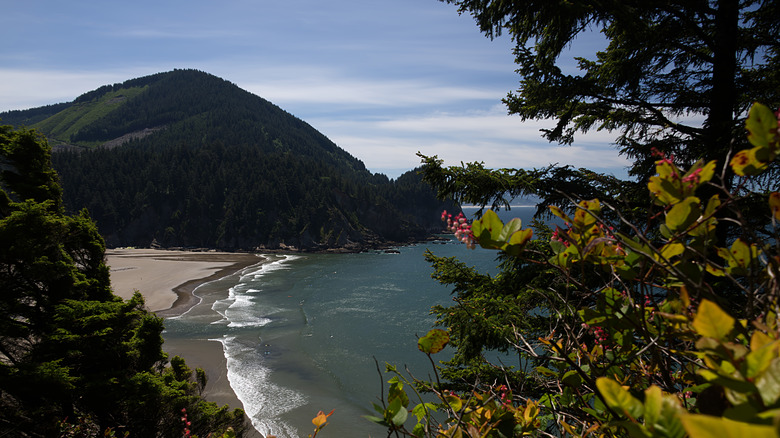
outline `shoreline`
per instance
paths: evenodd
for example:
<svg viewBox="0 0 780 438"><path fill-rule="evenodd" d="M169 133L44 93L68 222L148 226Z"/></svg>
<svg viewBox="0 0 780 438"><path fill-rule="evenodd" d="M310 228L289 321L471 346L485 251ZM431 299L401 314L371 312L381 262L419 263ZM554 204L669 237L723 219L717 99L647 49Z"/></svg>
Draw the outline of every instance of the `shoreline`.
<svg viewBox="0 0 780 438"><path fill-rule="evenodd" d="M125 299L130 299L135 291L139 291L144 297L148 310L164 317L177 316L187 311L199 301L191 292L201 284L221 278L253 265L262 263L266 260L260 254L219 252L214 251L204 252L195 252L172 250L123 248L106 250L106 263L109 267L112 287L114 294Z"/></svg>
<svg viewBox="0 0 780 438"><path fill-rule="evenodd" d="M146 249L111 249L106 251L106 263L110 268L113 293L127 300L137 290L143 295L149 311L164 319L182 315L201 301L193 292L198 286L233 274L251 266L264 264L268 260L260 254L216 252L198 252ZM177 355L185 359L190 369L203 368L207 375L207 383L203 393L203 398L220 406L228 405L231 409L244 407L231 386L227 376L227 362L221 342L199 339L167 339L164 334L163 350L171 356ZM249 424L246 437L263 437Z"/></svg>
<svg viewBox="0 0 780 438"><path fill-rule="evenodd" d="M209 282L234 274L251 266L264 264L267 260L261 256L255 256L255 259L238 261L228 266L222 268L208 277L190 280L174 288L173 291L176 295L176 299L170 308L154 312L159 316L164 318L168 317L179 316L185 313L193 307L200 303L200 298L194 295L194 290L200 286Z"/></svg>

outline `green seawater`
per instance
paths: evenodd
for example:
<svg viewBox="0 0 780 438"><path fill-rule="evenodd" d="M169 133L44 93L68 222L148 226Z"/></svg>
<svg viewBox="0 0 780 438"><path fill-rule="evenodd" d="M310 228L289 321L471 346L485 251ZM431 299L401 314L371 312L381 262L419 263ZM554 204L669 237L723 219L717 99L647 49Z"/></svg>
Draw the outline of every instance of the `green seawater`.
<svg viewBox="0 0 780 438"><path fill-rule="evenodd" d="M361 417L373 413L371 404L380 397L381 383L391 377L384 373L385 362L410 369L417 377L426 378L433 374L428 358L417 350L416 340L433 327L434 319L429 313L432 305L451 303L450 289L431 279L432 269L422 257L427 248L439 256L455 256L485 272L496 273L495 251L471 250L453 240L444 243L429 243L397 248L398 254L379 251L356 254L321 254L265 255L269 262L200 286L195 292L203 301L183 316L166 319L165 339L192 342L221 342L227 362L230 383L256 429L262 433L291 438L305 436L313 431L311 420L318 412L336 409L321 436L385 436L386 431ZM532 209L512 209L510 216L529 216ZM445 359L452 353L445 350L437 358Z"/></svg>

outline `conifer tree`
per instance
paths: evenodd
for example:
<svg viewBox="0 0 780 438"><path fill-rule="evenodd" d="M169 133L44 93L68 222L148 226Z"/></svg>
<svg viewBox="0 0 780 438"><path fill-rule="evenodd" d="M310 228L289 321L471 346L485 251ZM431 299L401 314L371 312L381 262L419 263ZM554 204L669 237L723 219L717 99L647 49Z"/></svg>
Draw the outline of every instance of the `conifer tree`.
<svg viewBox="0 0 780 438"><path fill-rule="evenodd" d="M0 305L0 429L18 437L83 436L102 436L103 432L128 432L132 436L181 436L184 427L181 423L181 410L186 409L192 424L190 429L203 435L232 427L240 434L244 426L244 412L205 402L200 396L201 382L179 357L172 360L172 367L166 367L168 357L162 350L162 320L146 310L140 293L126 302L112 294L103 239L86 211L71 216L65 214L56 174L50 165L50 149L45 139L30 130L13 130L7 126L0 126Z"/></svg>
<svg viewBox="0 0 780 438"><path fill-rule="evenodd" d="M509 111L523 119L552 119L544 136L552 142L573 143L577 130L606 129L621 132L617 144L625 155L636 160L631 170L636 176L649 176L654 168L651 147L676 157L680 163L690 166L698 158L719 159L731 148L738 150L746 146L739 125L753 101L774 102L780 97L780 80L777 73L780 62L780 9L775 1L752 0L658 1L632 0L525 1L441 0L457 5L459 12L472 14L481 30L490 38L507 32L515 44L514 51L521 79L519 88L505 99ZM566 51L579 36L598 32L605 39L604 46L598 53L587 55L575 53L577 69L565 68L569 55Z"/></svg>

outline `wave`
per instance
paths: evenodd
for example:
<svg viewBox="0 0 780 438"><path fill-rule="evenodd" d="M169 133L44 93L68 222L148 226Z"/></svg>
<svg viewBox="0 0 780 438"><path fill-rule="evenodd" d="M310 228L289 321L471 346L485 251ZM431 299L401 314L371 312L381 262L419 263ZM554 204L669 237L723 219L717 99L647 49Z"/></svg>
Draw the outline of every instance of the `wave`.
<svg viewBox="0 0 780 438"><path fill-rule="evenodd" d="M277 271L290 269L289 263L302 257L291 255L283 255L280 259L265 263L259 266L253 266L241 272L238 284L228 289L228 297L224 299L215 301L212 305L212 309L221 316L221 320L212 322L212 324L225 324L229 327L239 328L244 327L262 327L273 321L267 316L277 313L280 309L270 308L263 308L265 315L257 315L257 308L254 297L263 292L257 288L257 282L270 273Z"/></svg>
<svg viewBox="0 0 780 438"><path fill-rule="evenodd" d="M221 342L227 363L227 375L230 385L243 406L246 414L255 429L265 436L274 435L280 438L295 438L299 436L296 428L279 418L282 415L307 403L307 398L299 392L273 384L269 379L270 371L264 364L264 358L255 346L243 344L234 337L225 335L221 338L208 340Z"/></svg>
<svg viewBox="0 0 780 438"><path fill-rule="evenodd" d="M197 294L198 289L211 283L219 281L237 274L235 272L214 280L202 283L197 286L192 290L191 294L198 299L196 303L184 312L180 314L175 316L168 317L165 319L178 319L183 317L191 311L203 301L203 297ZM242 273L248 270L255 269L259 264L255 264L245 268L242 271Z"/></svg>
<svg viewBox="0 0 780 438"><path fill-rule="evenodd" d="M242 282L254 279L255 280L274 271L290 269L289 264L291 262L301 258L304 256L288 255L283 255L277 260L264 263L258 267L254 266L244 270L241 275L240 280Z"/></svg>

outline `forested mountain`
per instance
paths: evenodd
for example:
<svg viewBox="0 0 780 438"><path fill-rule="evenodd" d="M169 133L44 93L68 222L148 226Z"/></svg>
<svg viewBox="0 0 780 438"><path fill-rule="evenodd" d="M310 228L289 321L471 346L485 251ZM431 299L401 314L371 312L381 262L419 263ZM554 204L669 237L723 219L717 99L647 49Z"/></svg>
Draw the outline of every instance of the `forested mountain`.
<svg viewBox="0 0 780 438"><path fill-rule="evenodd" d="M73 212L86 207L110 246L148 246L156 243L168 247L209 247L225 249L290 248L309 250L344 248L355 250L386 242L402 242L421 238L440 228L439 213L444 207L413 171L394 180L368 171L363 164L306 123L269 102L215 76L195 70L174 70L99 88L68 103L0 114L3 123L35 128L44 134L57 152L52 161L61 178L66 206Z"/></svg>

